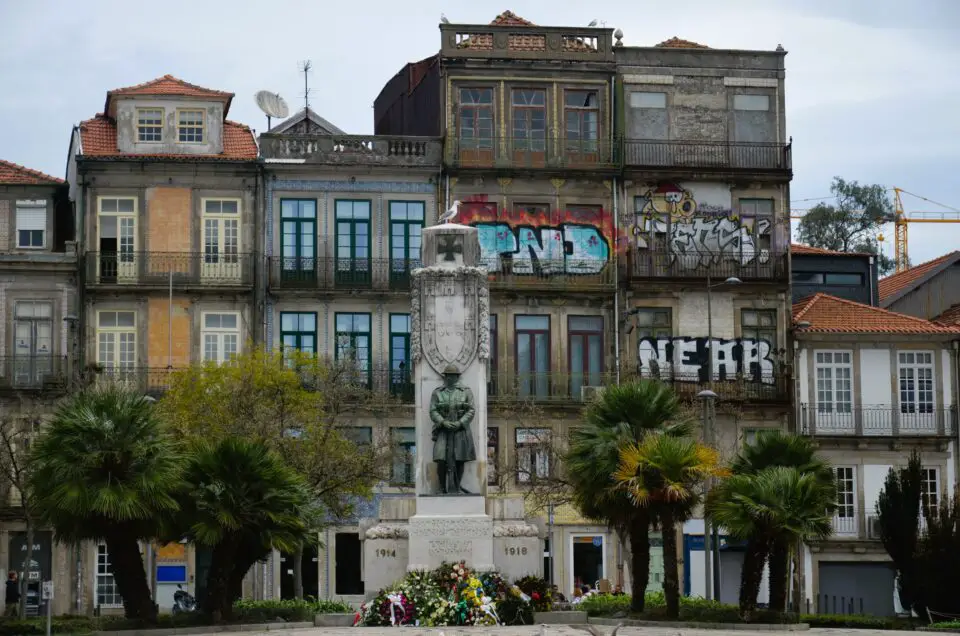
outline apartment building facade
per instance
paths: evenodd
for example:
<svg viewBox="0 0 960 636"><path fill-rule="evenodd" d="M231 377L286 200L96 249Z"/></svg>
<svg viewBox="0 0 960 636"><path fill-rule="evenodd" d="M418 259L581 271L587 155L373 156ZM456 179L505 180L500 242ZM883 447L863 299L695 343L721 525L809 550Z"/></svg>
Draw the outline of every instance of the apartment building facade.
<svg viewBox="0 0 960 636"><path fill-rule="evenodd" d="M262 315L256 300L263 272L256 255L262 253L258 151L252 130L227 118L233 94L201 87L168 75L138 85L108 91L102 112L76 126L71 137L67 174L76 223L79 289L82 304L79 309L77 366L84 380L94 382L101 378L124 382L147 395L159 396L167 386L171 371L197 362L226 360L249 344L262 341ZM122 604L110 571L110 557L104 544L79 548L74 584L63 588L73 590L77 610L116 611ZM179 544L144 547L148 569L157 573L154 592L161 609L170 607L177 584L192 584L210 554Z"/></svg>
<svg viewBox="0 0 960 636"><path fill-rule="evenodd" d="M904 465L915 450L924 460L923 505L933 511L956 484L957 386L957 355L960 333L957 328L820 293L794 303L793 316L796 327L796 420L799 434L812 437L823 456L835 466L839 502L833 521L833 537L804 547L802 602L818 613L863 613L887 616L902 611L896 599L895 571L880 541L876 509L877 499L890 469Z"/></svg>
<svg viewBox="0 0 960 636"><path fill-rule="evenodd" d="M0 423L5 447L9 443L13 449L12 462L23 462L22 450L61 397L70 389L74 381L73 353L77 336L77 265L73 226L64 180L0 159ZM71 550L55 543L50 531L35 532L32 559L26 562L27 536L20 496L15 483L11 483L13 467L5 464L0 507L0 569L19 571L28 582L27 614L39 613L40 582L55 577L57 586L69 582ZM69 601L59 601L54 611L69 612ZM4 450L4 463L10 459Z"/></svg>

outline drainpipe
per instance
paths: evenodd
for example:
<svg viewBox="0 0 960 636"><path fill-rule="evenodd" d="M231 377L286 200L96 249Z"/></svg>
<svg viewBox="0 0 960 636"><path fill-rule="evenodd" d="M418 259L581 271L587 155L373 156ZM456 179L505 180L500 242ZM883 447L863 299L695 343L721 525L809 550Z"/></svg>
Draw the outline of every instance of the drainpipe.
<svg viewBox="0 0 960 636"><path fill-rule="evenodd" d="M613 207L613 246L614 252L613 256L614 260L613 274L614 280L614 322L615 336L614 340L615 346L615 383L620 384L620 323L619 300L619 234L618 230L619 220L618 197L618 181L615 176L612 181Z"/></svg>
<svg viewBox="0 0 960 636"><path fill-rule="evenodd" d="M325 591L327 599L332 599L333 597L330 590L330 549L331 545L330 538L330 529L328 525L326 529L325 563L326 561L325 570Z"/></svg>

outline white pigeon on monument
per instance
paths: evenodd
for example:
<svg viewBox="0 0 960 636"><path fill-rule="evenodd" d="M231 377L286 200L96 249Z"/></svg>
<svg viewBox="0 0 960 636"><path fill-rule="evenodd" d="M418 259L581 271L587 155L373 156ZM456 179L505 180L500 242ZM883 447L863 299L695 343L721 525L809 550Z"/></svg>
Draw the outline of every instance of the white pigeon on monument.
<svg viewBox="0 0 960 636"><path fill-rule="evenodd" d="M455 200L450 208L439 217L438 222L441 223L450 223L454 221L458 214L459 208L462 204L462 202L458 200Z"/></svg>

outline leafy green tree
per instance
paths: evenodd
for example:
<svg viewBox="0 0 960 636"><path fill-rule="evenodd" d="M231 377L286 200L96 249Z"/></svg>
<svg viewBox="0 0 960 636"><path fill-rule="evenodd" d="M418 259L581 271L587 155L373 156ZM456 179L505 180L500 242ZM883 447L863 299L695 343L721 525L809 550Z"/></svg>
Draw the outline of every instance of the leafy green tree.
<svg viewBox="0 0 960 636"><path fill-rule="evenodd" d="M234 601L239 598L242 579L256 561L262 559L273 549L292 552L310 540L313 515L311 493L301 476L276 453L264 445L250 440L229 437L213 442L197 442L189 460L185 477L186 487L178 520L184 536L199 545L212 547L212 556L202 608L216 621L230 619Z"/></svg>
<svg viewBox="0 0 960 636"><path fill-rule="evenodd" d="M664 564L664 589L667 617L679 618L679 566L677 550L677 524L687 520L701 498L700 486L706 479L722 475L718 451L687 437L674 437L661 432L652 432L638 442L628 444L621 449L620 465L614 479L619 487L625 489L635 505L651 512L662 532Z"/></svg>
<svg viewBox="0 0 960 636"><path fill-rule="evenodd" d="M765 562L773 545L785 537L809 540L827 538L832 532L830 519L823 509L824 487L815 474L802 472L792 467L772 466L754 474L735 474L711 491L707 501L706 510L708 517L731 536L747 543L744 559L739 597L740 614L744 621L750 621L755 610Z"/></svg>
<svg viewBox="0 0 960 636"><path fill-rule="evenodd" d="M745 445L731 464L733 474L755 475L767 468L778 466L795 468L801 473L813 475L823 488L823 514L829 516L829 511L835 507L836 497L835 474L833 468L822 456L818 455L811 440L779 431L771 431L759 435L754 443ZM768 554L770 570L769 583L770 609L783 612L786 608L791 548L796 547L798 537L783 535L773 540Z"/></svg>
<svg viewBox="0 0 960 636"><path fill-rule="evenodd" d="M928 610L937 618L960 615L960 600L956 592L960 587L960 492L955 490L951 497L944 497L935 513L926 515L926 530L920 540L916 562L918 571L919 599L913 606L919 610L917 615L926 616L924 610Z"/></svg>
<svg viewBox="0 0 960 636"><path fill-rule="evenodd" d="M811 246L843 252L858 252L878 255L879 272L884 275L894 269L893 259L879 253L876 238L884 225L894 220L894 208L886 188L878 184L868 185L835 177L830 188L835 198L833 203L818 203L805 214L798 224L798 240Z"/></svg>
<svg viewBox="0 0 960 636"><path fill-rule="evenodd" d="M623 447L640 442L651 431L661 431L669 435L686 436L694 430L694 421L689 412L684 410L674 392L658 380L639 380L606 387L600 396L586 407L582 424L571 431L565 461L566 477L572 488L574 504L585 517L605 522L620 535L628 537L630 545L630 573L632 588L632 611L643 612L650 562L649 531L652 520L651 511L646 508L634 506L627 491L617 486L614 476L620 466L620 452Z"/></svg>
<svg viewBox="0 0 960 636"><path fill-rule="evenodd" d="M176 441L156 415L153 404L146 398L121 386L109 384L85 389L71 397L59 407L32 447L30 460L33 464L30 485L40 523L51 527L61 541L105 541L110 557L113 575L123 601L126 616L152 622L156 621L156 607L152 601L138 542L156 537L159 519L178 510L177 492L182 483L182 458Z"/></svg>
<svg viewBox="0 0 960 636"><path fill-rule="evenodd" d="M295 351L269 351L262 348L253 348L223 365L196 365L177 372L168 391L158 404L158 408L182 438L191 441L216 441L236 437L262 444L278 453L286 463L300 473L325 513L316 517L318 532L326 520L348 515L355 497L371 497L373 485L388 477L391 449L376 444L358 445L350 434L348 415L378 412L391 404L392 398L384 392L372 391L352 361L334 361ZM296 596L302 597L302 554L298 551L293 557Z"/></svg>
<svg viewBox="0 0 960 636"><path fill-rule="evenodd" d="M922 461L919 453L914 452L905 467L891 468L876 503L881 540L895 567L898 577L897 582L900 601L903 608L910 608L919 612L923 610L919 606L922 577L918 568L917 557L920 534L920 522L923 476Z"/></svg>

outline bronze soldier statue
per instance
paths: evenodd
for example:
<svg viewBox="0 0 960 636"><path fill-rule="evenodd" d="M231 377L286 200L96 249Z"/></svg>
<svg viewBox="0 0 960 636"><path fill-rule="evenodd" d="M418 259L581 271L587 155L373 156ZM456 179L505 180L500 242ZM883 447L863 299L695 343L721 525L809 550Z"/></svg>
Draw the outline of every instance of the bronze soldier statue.
<svg viewBox="0 0 960 636"><path fill-rule="evenodd" d="M449 365L444 370L444 386L435 389L432 394L430 404L430 417L432 421L433 459L437 464L440 489L443 494L463 492L469 494L461 485L465 462L476 461L476 452L470 427L475 414L474 398L471 390L459 382L460 374L456 367Z"/></svg>

